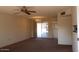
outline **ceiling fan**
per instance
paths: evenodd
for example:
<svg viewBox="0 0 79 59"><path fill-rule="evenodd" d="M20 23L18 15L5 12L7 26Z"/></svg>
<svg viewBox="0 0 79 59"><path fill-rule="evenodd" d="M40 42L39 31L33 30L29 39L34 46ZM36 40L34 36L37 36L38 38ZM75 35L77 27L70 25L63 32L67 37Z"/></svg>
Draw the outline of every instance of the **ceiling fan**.
<svg viewBox="0 0 79 59"><path fill-rule="evenodd" d="M30 9L25 6L21 6L23 7L19 8L19 10L17 11L22 12L26 14L31 15L31 13L36 13L36 11L30 10L28 10Z"/></svg>

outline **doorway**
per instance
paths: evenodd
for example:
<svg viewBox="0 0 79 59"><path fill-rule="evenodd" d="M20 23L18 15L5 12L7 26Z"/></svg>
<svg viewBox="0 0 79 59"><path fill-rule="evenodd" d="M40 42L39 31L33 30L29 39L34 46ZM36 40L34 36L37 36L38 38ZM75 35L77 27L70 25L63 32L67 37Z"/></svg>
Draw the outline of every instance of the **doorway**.
<svg viewBox="0 0 79 59"><path fill-rule="evenodd" d="M48 22L38 22L37 25L37 38L48 38Z"/></svg>

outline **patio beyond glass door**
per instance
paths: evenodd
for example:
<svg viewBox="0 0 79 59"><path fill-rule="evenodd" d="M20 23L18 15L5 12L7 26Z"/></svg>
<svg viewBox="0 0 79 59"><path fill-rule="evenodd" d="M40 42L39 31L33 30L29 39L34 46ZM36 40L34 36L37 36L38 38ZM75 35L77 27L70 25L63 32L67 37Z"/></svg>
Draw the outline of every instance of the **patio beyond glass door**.
<svg viewBox="0 0 79 59"><path fill-rule="evenodd" d="M41 23L37 23L37 37L44 38L48 38L48 23L47 22L43 22Z"/></svg>

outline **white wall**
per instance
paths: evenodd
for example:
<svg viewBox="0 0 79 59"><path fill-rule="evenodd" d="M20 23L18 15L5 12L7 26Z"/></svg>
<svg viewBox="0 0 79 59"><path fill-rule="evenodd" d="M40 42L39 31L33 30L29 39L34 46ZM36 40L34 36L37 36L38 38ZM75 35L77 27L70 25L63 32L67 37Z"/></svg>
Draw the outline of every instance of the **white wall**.
<svg viewBox="0 0 79 59"><path fill-rule="evenodd" d="M31 20L30 20L25 17L23 17L19 16L21 17L12 15L4 14L0 14L0 47L1 47L11 44L15 43L19 41L21 41L25 39L27 39L31 37Z"/></svg>
<svg viewBox="0 0 79 59"><path fill-rule="evenodd" d="M73 6L73 15L72 13L73 18L72 16L73 21L73 25L77 25L77 29L78 29L77 33L73 32L73 46L72 44L73 50L74 52L78 52L79 50L79 40L76 39L79 38L79 6L75 6L74 8Z"/></svg>
<svg viewBox="0 0 79 59"><path fill-rule="evenodd" d="M48 29L49 27L48 32L49 30L48 37L51 38L58 38L58 33L56 25L57 27L57 18L51 18L53 19L49 19L48 22Z"/></svg>
<svg viewBox="0 0 79 59"><path fill-rule="evenodd" d="M58 39L58 26L57 21L53 21L52 25L53 23L53 37Z"/></svg>
<svg viewBox="0 0 79 59"><path fill-rule="evenodd" d="M79 25L79 9L79 5L78 7L77 5L76 10L77 16L76 14L77 20L77 25L78 25ZM78 36L77 36L79 39L79 30L78 31ZM79 28L78 26L78 30Z"/></svg>
<svg viewBox="0 0 79 59"><path fill-rule="evenodd" d="M77 44L77 33L73 32L72 34L73 34L72 40L73 38L73 45L72 43L73 50L74 52L78 51ZM73 7L72 12L72 16L73 24L72 22L73 25L77 25L77 8L75 7Z"/></svg>
<svg viewBox="0 0 79 59"><path fill-rule="evenodd" d="M73 21L74 19L74 24L78 25L77 26L77 30L78 29L77 33L74 33L73 46L73 51L77 51L75 52L79 51L79 40L76 39L79 38L79 6L73 8L74 14L73 13L74 17Z"/></svg>
<svg viewBox="0 0 79 59"><path fill-rule="evenodd" d="M61 16L59 12L58 17L58 44L67 45L72 45L72 20L71 16ZM66 9L65 11L67 11Z"/></svg>

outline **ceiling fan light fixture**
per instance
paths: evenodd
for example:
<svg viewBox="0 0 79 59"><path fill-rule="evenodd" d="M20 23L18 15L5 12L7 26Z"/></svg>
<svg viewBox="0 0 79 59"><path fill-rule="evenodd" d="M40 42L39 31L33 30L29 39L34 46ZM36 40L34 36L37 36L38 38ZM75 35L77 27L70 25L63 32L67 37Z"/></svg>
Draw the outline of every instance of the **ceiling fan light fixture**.
<svg viewBox="0 0 79 59"><path fill-rule="evenodd" d="M22 6L20 9L20 12L22 12L26 14L31 15L31 13L36 13L36 11L29 10L26 6Z"/></svg>

